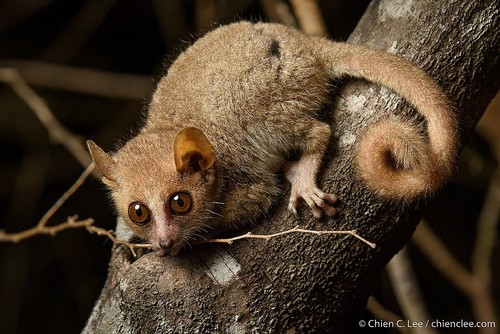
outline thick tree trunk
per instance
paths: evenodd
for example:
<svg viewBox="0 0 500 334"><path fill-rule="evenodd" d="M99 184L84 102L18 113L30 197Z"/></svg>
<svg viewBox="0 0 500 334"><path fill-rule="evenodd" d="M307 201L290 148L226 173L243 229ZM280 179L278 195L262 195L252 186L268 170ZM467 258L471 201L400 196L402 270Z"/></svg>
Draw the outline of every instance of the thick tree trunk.
<svg viewBox="0 0 500 334"><path fill-rule="evenodd" d="M307 210L302 209L300 218L293 218L286 210L286 196L280 200L272 215L251 229L252 233L265 234L286 230L296 226L319 230L354 230L378 245L374 250L353 237L291 234L274 238L268 241L246 240L236 242L232 245L199 245L177 257L158 257L151 252L131 263L129 252L120 247L114 247L107 281L85 328L84 333L344 333L356 330L355 317L365 306L372 284L389 260L409 239L420 217L422 202L401 204L387 203L369 193L354 173L353 154L357 135L377 120L402 111L406 116L414 114L397 97L383 88L356 80L343 86L330 117L334 137L331 142L331 154L322 174L322 187L341 196L340 214L337 218L315 221ZM455 105L459 120L462 144L468 138L485 108L499 88L498 3L494 0L405 1L395 0L383 0L372 2L350 39L350 43L359 43L398 54L414 62L431 73L444 88Z"/></svg>

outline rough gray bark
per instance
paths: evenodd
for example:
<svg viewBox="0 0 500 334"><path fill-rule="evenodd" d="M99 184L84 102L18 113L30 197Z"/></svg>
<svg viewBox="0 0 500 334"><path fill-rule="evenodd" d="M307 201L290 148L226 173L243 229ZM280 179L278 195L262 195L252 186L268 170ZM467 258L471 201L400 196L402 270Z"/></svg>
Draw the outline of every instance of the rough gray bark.
<svg viewBox="0 0 500 334"><path fill-rule="evenodd" d="M414 114L397 97L385 89L357 80L342 87L333 112L328 114L334 135L331 144L331 154L322 174L322 188L336 192L342 197L338 218L315 221L306 209L297 220L286 212L286 194L270 216L251 229L252 233L265 234L286 230L296 225L316 230L340 230L355 229L363 236L377 244L377 249L371 249L356 239L344 236L285 235L267 241L245 240L229 245L199 245L177 257L159 257L150 253L131 263L129 253L120 247L114 247L107 281L85 328L84 333L321 333L329 332L344 333L356 330L355 316L364 308L373 282L388 261L409 239L419 219L423 202L399 204L383 202L368 192L353 170L353 149L358 134L378 119L403 111L406 116ZM498 6L495 0L406 1L374 0L349 40L353 43L360 43L399 54L429 71L444 88L455 105L460 122L461 142L466 141L488 103L498 90L500 78L499 73Z"/></svg>

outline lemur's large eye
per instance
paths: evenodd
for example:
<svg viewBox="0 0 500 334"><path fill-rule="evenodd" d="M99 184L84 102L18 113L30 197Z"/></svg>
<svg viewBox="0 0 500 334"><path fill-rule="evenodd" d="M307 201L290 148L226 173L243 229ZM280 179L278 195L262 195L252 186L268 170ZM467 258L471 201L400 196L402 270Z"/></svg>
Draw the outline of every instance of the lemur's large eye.
<svg viewBox="0 0 500 334"><path fill-rule="evenodd" d="M140 202L134 202L129 205L128 212L129 217L132 221L134 223L138 225L146 225L144 224L150 223L149 222L151 218L150 212L146 205Z"/></svg>
<svg viewBox="0 0 500 334"><path fill-rule="evenodd" d="M169 204L170 210L175 214L185 214L191 209L192 205L192 201L191 197L188 193L182 192L178 192L180 193L175 193L171 198Z"/></svg>

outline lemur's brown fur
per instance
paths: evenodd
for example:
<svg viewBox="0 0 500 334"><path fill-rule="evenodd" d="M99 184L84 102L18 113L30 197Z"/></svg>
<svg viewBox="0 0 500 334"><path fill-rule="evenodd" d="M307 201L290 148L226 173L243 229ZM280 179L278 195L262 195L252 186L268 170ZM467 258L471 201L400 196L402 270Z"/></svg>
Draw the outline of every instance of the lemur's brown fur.
<svg viewBox="0 0 500 334"><path fill-rule="evenodd" d="M300 198L305 200L315 216L333 215L336 196L321 191L316 185L316 176L330 137L330 127L316 118L318 111L328 101L329 83L333 78L345 76L360 77L388 87L409 101L426 118L429 140L424 139L411 125L401 121L384 121L368 129L359 140L357 167L360 175L367 185L380 195L391 199L408 200L429 194L436 190L450 174L456 153L456 126L447 100L439 87L426 73L402 58L361 46L334 42L321 38L307 36L294 29L275 24L241 22L221 27L209 33L181 54L160 82L150 104L147 122L138 135L111 156L90 141L89 148L97 167L111 190L118 212L137 235L175 254L196 234L230 227L256 218L267 212L278 196L280 188L274 175L281 169L292 185L289 209L295 213ZM291 153L300 152L298 161L289 161ZM188 211L179 213L178 206L189 206ZM185 196L181 200L176 196L179 192Z"/></svg>

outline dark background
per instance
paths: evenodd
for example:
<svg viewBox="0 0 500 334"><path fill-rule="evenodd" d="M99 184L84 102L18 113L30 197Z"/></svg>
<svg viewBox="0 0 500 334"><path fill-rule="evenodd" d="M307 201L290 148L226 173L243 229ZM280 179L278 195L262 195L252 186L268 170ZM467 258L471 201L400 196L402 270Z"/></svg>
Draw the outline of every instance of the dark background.
<svg viewBox="0 0 500 334"><path fill-rule="evenodd" d="M41 61L74 67L143 75L151 78L151 91L170 61L207 28L196 21L196 4L194 0L182 1L177 12L161 12L155 1L133 0L104 1L112 6L76 49L59 38L69 30L80 12L96 0L80 1L30 0L0 1L0 68L6 59ZM69 230L54 236L36 236L18 244L0 243L0 333L75 333L82 329L105 281L112 242L103 237L92 235L83 230ZM33 226L80 174L83 168L65 148L51 142L47 132L28 107L7 85L0 83L0 207L1 213L0 228L14 233ZM494 134L486 140L478 135L466 149L455 181L449 185L426 212L430 223L456 256L467 265L473 246L476 220L492 173L496 164L490 148L499 137ZM143 98L110 98L38 86L31 86L47 103L55 115L69 130L85 139L90 138L107 150L113 150L117 142L126 140L139 125L141 116L147 105L149 94L144 94ZM429 309L434 319L455 320L472 320L470 305L411 245L410 250ZM114 213L103 186L94 178L90 178L51 219L51 225L63 222L67 216L77 214L82 218L93 217L97 225L111 230L114 226ZM369 2L358 0L351 1L319 1L331 38L345 41ZM219 23L240 20L267 20L259 1L241 1L235 10L229 10L217 17ZM380 301L397 313L401 314L384 274L377 284L375 294ZM167 36L161 23L172 18L183 21L182 29L171 31ZM500 255L497 247L494 257L494 283L500 276L498 266ZM495 301L500 301L500 287L497 282L494 287ZM490 111L494 123L499 121L497 108ZM367 312L362 318L370 319Z"/></svg>

